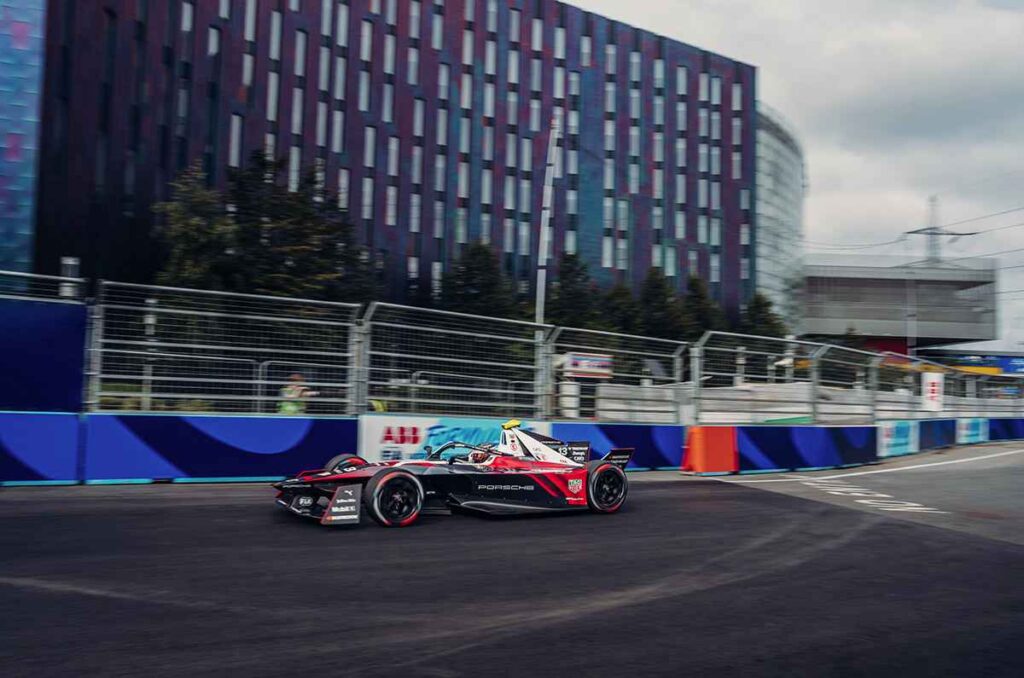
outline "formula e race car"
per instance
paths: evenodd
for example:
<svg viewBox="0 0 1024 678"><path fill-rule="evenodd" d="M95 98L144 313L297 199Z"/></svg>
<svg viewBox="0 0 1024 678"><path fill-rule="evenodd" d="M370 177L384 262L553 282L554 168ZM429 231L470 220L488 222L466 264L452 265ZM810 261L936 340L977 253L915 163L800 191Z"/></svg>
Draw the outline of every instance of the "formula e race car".
<svg viewBox="0 0 1024 678"><path fill-rule="evenodd" d="M623 505L629 488L624 470L633 453L633 449L614 449L599 460L590 461L590 445L586 442L563 442L523 429L517 420L503 423L500 443L478 445L452 441L433 449L427 446L425 459L371 463L356 455L342 454L330 459L322 470L303 471L294 477L274 484L277 504L295 514L320 521L323 525L357 525L364 510L379 524L388 527L404 527L414 522L421 514L449 514L454 511L491 515L501 515L588 510L599 513L614 513Z"/></svg>

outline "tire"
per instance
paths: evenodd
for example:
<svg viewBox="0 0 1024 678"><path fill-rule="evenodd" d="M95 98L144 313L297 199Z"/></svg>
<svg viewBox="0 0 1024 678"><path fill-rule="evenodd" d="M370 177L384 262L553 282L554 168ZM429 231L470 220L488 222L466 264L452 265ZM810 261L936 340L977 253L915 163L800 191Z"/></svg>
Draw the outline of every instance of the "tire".
<svg viewBox="0 0 1024 678"><path fill-rule="evenodd" d="M362 465L367 462L360 457L352 454L339 454L329 460L324 466L324 470L335 470L338 466L347 461L358 460L358 464Z"/></svg>
<svg viewBox="0 0 1024 678"><path fill-rule="evenodd" d="M613 513L619 510L625 501L628 490L628 483L625 472L617 465L604 461L593 461L588 464L588 505L591 511L602 513Z"/></svg>
<svg viewBox="0 0 1024 678"><path fill-rule="evenodd" d="M392 468L385 468L380 471L367 482L363 495L364 508L376 522L385 527L404 527L413 523L418 517L422 509L424 498L424 491L421 483L412 473Z"/></svg>

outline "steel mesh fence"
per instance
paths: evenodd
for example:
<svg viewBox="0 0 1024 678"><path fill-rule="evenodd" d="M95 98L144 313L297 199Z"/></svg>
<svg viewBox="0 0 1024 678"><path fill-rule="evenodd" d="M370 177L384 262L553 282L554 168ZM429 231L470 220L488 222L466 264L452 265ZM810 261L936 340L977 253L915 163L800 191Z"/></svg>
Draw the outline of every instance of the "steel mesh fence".
<svg viewBox="0 0 1024 678"><path fill-rule="evenodd" d="M38 300L73 303L80 303L84 301L86 280L79 278L43 275L2 270L0 274L0 297L13 299Z"/></svg>
<svg viewBox="0 0 1024 678"><path fill-rule="evenodd" d="M688 397L683 383L687 345L683 342L592 330L558 327L552 334L548 344L550 364L548 410L554 418L657 423L674 423L684 420Z"/></svg>
<svg viewBox="0 0 1024 678"><path fill-rule="evenodd" d="M364 319L366 335L363 378L367 396L374 408L381 411L516 417L536 417L542 414L539 359L545 336L552 328L527 322L379 303L371 306Z"/></svg>
<svg viewBox="0 0 1024 678"><path fill-rule="evenodd" d="M103 282L93 324L98 330L91 347L94 385L90 404L98 410L189 411L214 412L344 414L352 411L351 381L353 328L358 315L359 305Z"/></svg>

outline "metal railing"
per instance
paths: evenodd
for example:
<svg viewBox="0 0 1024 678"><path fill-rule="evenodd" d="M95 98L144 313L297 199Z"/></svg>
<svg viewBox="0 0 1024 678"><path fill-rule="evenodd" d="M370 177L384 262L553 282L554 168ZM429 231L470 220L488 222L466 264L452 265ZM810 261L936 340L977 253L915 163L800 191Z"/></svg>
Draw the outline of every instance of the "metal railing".
<svg viewBox="0 0 1024 678"><path fill-rule="evenodd" d="M87 406L95 410L116 410L264 413L279 411L319 414L352 414L355 410L351 389L354 331L359 305L109 282L103 281L93 311L93 333L90 344L90 389Z"/></svg>
<svg viewBox="0 0 1024 678"><path fill-rule="evenodd" d="M639 336L379 303L364 308L353 304L100 281L89 324L86 409L93 411L190 412L268 414L352 415L367 412L649 423L758 424L812 423L845 424L928 417L1024 416L1024 380L1017 376L978 374L917 358L798 340L709 331L695 344ZM82 303L85 280L0 272L0 298ZM936 379L941 374L942 398L930 400Z"/></svg>
<svg viewBox="0 0 1024 678"><path fill-rule="evenodd" d="M13 271L0 271L0 297L15 299L69 303L82 303L84 300L86 280L81 278L32 274Z"/></svg>

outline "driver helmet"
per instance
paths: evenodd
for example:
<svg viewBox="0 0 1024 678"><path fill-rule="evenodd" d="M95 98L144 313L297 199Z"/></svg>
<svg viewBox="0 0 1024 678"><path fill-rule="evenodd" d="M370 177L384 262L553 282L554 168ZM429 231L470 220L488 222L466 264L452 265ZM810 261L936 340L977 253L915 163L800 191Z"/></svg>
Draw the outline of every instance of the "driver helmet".
<svg viewBox="0 0 1024 678"><path fill-rule="evenodd" d="M484 451L474 450L468 455L468 459L469 463L477 464L481 464L486 462L491 456L490 452Z"/></svg>

